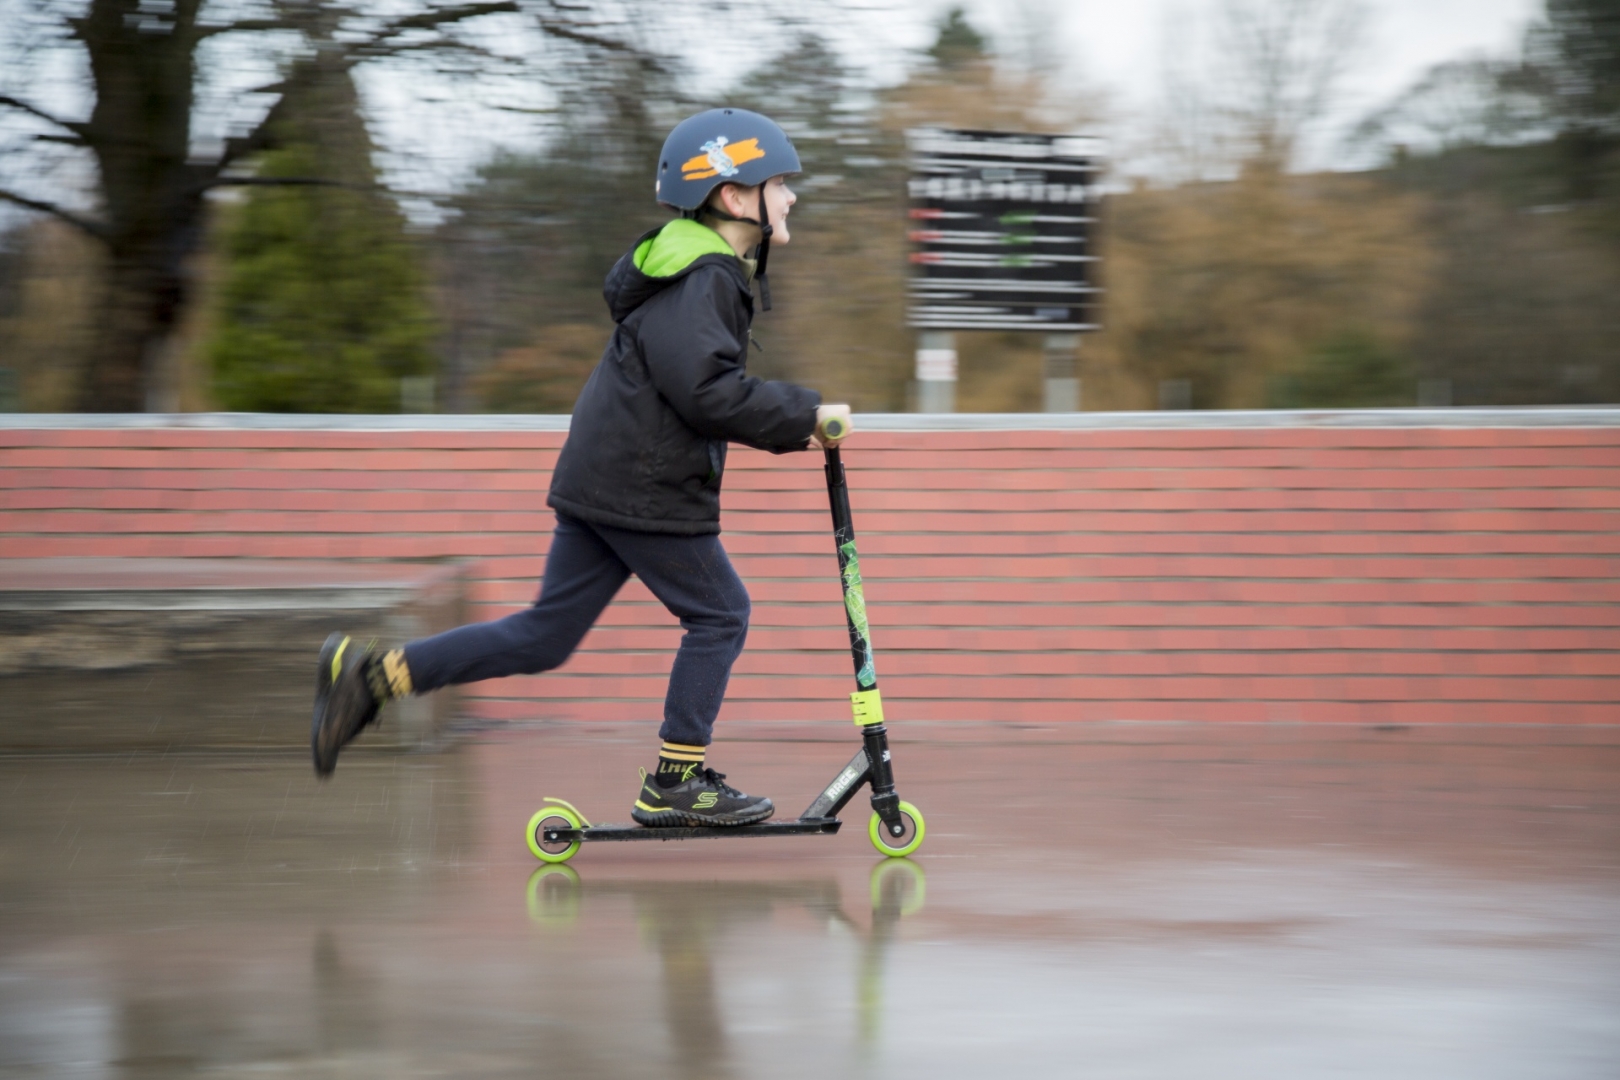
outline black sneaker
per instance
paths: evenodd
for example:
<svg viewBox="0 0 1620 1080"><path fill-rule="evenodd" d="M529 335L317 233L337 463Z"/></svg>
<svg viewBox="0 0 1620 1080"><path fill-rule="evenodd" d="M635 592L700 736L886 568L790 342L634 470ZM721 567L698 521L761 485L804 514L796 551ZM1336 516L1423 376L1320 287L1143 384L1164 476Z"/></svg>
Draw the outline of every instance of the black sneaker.
<svg viewBox="0 0 1620 1080"><path fill-rule="evenodd" d="M774 812L774 806L769 798L750 796L724 783L724 775L709 768L703 768L681 783L669 789L662 789L643 772L642 788L632 811L632 818L638 823L649 827L672 826L731 826L752 824L768 819Z"/></svg>
<svg viewBox="0 0 1620 1080"><path fill-rule="evenodd" d="M311 732L311 743L315 770L318 776L328 776L334 771L338 754L362 729L375 720L380 707L365 678L364 661L373 651L370 645L361 645L345 634L333 633L326 639L319 656L319 666Z"/></svg>

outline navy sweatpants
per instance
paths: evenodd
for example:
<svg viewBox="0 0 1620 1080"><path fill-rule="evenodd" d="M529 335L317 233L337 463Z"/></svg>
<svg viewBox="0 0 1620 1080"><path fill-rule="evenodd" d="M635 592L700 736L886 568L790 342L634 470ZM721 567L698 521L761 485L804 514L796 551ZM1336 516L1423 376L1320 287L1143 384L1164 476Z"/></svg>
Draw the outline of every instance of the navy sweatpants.
<svg viewBox="0 0 1620 1080"><path fill-rule="evenodd" d="M666 741L708 746L732 666L744 647L750 612L749 596L716 535L684 536L638 532L593 524L559 513L539 596L533 607L498 620L465 626L405 645L405 656L415 692L511 675L543 672L560 666L570 655L632 572L679 620L685 631L672 669L660 735Z"/></svg>

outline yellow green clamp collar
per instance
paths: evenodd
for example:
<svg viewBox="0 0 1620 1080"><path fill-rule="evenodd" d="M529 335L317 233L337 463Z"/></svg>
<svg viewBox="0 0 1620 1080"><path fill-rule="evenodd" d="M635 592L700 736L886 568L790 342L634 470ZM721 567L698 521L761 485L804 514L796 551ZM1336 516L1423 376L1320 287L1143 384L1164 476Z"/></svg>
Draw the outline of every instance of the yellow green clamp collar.
<svg viewBox="0 0 1620 1080"><path fill-rule="evenodd" d="M861 727L882 724L884 720L880 691L875 688L870 690L851 693L851 698L854 724Z"/></svg>

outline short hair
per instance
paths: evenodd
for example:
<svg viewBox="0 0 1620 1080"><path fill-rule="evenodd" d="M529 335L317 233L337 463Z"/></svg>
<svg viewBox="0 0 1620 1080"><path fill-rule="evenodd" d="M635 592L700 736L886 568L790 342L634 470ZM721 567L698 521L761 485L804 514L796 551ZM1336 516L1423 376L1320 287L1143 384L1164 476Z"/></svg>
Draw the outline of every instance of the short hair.
<svg viewBox="0 0 1620 1080"><path fill-rule="evenodd" d="M735 187L747 191L758 185L750 185L742 184L732 181L724 181L713 188L702 204L702 208L707 208L712 205L719 209L724 209L717 202L723 189L730 187Z"/></svg>

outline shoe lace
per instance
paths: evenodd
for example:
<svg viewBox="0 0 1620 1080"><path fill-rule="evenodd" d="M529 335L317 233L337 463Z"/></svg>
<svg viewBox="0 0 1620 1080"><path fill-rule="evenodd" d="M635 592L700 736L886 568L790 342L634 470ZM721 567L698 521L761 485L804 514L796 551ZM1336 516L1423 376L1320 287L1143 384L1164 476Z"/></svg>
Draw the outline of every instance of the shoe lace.
<svg viewBox="0 0 1620 1080"><path fill-rule="evenodd" d="M716 789L722 794L734 797L743 797L742 792L724 783L725 775L714 770L706 767L702 774L706 783Z"/></svg>

